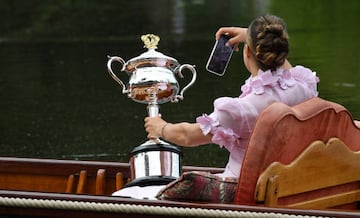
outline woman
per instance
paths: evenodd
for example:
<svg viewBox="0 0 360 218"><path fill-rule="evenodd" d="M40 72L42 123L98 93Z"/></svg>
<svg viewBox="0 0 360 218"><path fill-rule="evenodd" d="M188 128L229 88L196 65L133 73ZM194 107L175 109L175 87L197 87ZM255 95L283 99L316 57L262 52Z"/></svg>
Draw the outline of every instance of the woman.
<svg viewBox="0 0 360 218"><path fill-rule="evenodd" d="M228 27L224 27L219 29L216 34L217 40L222 33L231 36L227 44L234 45L237 52L239 43L244 42L243 53L243 60L246 67L251 74L241 89L242 93L238 98L223 97L219 98L214 101L214 111L209 115L204 114L196 119L196 123L168 123L160 117L149 117L145 118L145 128L148 133L148 138L151 139L161 138L172 143L182 146L191 147L212 143L218 144L220 147L224 146L230 153L228 162L223 173L217 176L239 178L242 161L246 147L252 130L255 124L256 119L262 110L274 102L279 101L289 105L294 105L318 95L317 88L318 79L313 71L307 68L300 66L293 67L287 60L289 49L288 35L286 29L285 23L282 19L272 15L266 15L258 18L253 21L248 28Z"/></svg>

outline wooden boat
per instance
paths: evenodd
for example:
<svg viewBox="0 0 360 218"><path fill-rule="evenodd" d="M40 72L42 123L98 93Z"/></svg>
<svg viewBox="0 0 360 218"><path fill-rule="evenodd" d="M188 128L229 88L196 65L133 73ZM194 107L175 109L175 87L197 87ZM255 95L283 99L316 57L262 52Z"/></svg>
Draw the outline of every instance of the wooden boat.
<svg viewBox="0 0 360 218"><path fill-rule="evenodd" d="M248 145L240 176L234 201L230 203L214 203L194 201L156 200L125 198L110 195L115 191L120 189L130 180L130 167L128 163L40 159L0 157L0 216L41 217L253 217L360 217L360 198L360 135L359 122L353 120L349 112L340 105L319 98L315 98L291 108L276 102L263 111L257 122ZM204 171L213 173L222 172L222 168L183 166L183 172L194 171Z"/></svg>

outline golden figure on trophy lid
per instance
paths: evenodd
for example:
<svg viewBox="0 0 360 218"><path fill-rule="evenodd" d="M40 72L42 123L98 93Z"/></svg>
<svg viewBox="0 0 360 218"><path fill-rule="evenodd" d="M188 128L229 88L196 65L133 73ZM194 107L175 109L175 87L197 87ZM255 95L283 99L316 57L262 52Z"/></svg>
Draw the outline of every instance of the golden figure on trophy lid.
<svg viewBox="0 0 360 218"><path fill-rule="evenodd" d="M145 48L150 49L155 49L159 48L157 47L159 40L160 42L160 37L156 35L152 34L141 35L141 40L143 41L144 45Z"/></svg>

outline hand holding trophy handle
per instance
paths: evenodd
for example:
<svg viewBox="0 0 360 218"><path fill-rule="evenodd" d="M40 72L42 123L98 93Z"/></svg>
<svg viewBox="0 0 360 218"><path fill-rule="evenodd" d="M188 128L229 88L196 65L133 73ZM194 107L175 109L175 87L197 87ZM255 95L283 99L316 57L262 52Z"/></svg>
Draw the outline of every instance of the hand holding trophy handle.
<svg viewBox="0 0 360 218"><path fill-rule="evenodd" d="M184 92L193 85L196 80L197 75L196 73L195 66L188 64L182 64L175 73L179 73L177 74L181 77L179 78L184 78L183 74L182 73L183 70L186 69L190 70L190 71L192 74L192 78L190 82L184 87L183 88L180 92L180 94L176 95L171 98L171 102L175 102L175 103L179 101L179 100L183 100L184 96Z"/></svg>
<svg viewBox="0 0 360 218"><path fill-rule="evenodd" d="M125 63L125 61L120 57L114 56L112 57L108 56L109 59L107 63L107 68L110 75L122 88L122 93L124 94L129 92L129 90L127 90L125 84L121 81L123 80L119 79L113 71L112 68L112 63L115 62L119 62L121 65L122 68Z"/></svg>

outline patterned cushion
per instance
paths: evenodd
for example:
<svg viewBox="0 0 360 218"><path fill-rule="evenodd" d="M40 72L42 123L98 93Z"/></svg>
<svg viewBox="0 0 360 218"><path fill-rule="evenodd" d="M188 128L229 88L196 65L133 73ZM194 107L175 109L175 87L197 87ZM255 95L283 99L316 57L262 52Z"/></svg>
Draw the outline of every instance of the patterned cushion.
<svg viewBox="0 0 360 218"><path fill-rule="evenodd" d="M200 201L222 203L228 203L233 202L236 189L237 185L237 178L223 178L207 172L202 172L192 171L183 173L178 179L170 183L158 193L156 197L160 199L170 200L187 201Z"/></svg>

